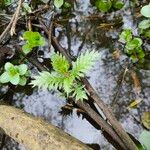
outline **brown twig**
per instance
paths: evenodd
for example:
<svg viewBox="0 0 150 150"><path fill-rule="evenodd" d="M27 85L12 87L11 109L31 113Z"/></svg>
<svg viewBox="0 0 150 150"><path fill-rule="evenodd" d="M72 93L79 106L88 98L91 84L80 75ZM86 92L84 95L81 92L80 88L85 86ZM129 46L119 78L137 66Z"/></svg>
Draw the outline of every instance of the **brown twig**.
<svg viewBox="0 0 150 150"><path fill-rule="evenodd" d="M18 6L10 21L6 28L2 33L0 36L0 44L2 42L5 36L9 31L10 29L10 33L12 36L15 31L15 27L18 19L19 13L21 6L23 0L19 0L18 5Z"/></svg>
<svg viewBox="0 0 150 150"><path fill-rule="evenodd" d="M100 102L98 102L99 100L99 96L97 95L96 94L95 90L94 90L88 81L87 79L86 81L85 77L83 80L84 84L86 87L86 88L90 94L90 96L94 101L100 108L101 110L101 106L104 106L104 111L106 111L107 114L107 111L109 115L106 115L109 116L110 115L108 111L109 111L107 107L101 99L100 98ZM71 65L71 63L72 61L70 57L66 51L61 47L62 46L58 44L60 43L58 43L56 38L52 36L52 44L54 48L55 49L57 50L65 56ZM43 28L46 33L47 35L48 33L48 31L45 25L44 27L44 24L42 24ZM92 97L92 96L94 92L94 97ZM111 119L109 117L108 117L109 119L110 121ZM115 123L117 122L119 124L117 121L117 119ZM104 112L102 113L106 114ZM118 127L117 130L118 132ZM124 132L126 133L125 130ZM135 149L130 149L133 150ZM96 97L96 101L95 99ZM120 130L119 132L121 132Z"/></svg>
<svg viewBox="0 0 150 150"><path fill-rule="evenodd" d="M128 70L127 66L124 70L123 74L121 79L119 79L119 84L117 86L117 92L115 94L114 98L111 103L111 105L112 109L115 104L116 104L118 96L119 96L121 89L123 83Z"/></svg>
<svg viewBox="0 0 150 150"><path fill-rule="evenodd" d="M119 137L114 130L113 131L111 125L110 125L102 118L93 110L93 108L92 110L88 104L84 103L78 101L77 104L77 105L87 113L99 126L100 124L100 127L110 135L114 141L115 141L119 144L122 149L127 150L127 148Z"/></svg>
<svg viewBox="0 0 150 150"><path fill-rule="evenodd" d="M2 42L5 36L9 31L13 22L15 16L14 14L11 20L4 31L2 33L0 36L0 44Z"/></svg>
<svg viewBox="0 0 150 150"><path fill-rule="evenodd" d="M14 19L12 23L12 25L10 31L10 35L13 36L13 34L17 34L15 33L16 27L16 25L18 20L19 14L21 7L22 4L24 0L19 0L18 2L18 6L14 14Z"/></svg>
<svg viewBox="0 0 150 150"><path fill-rule="evenodd" d="M119 136L121 138L128 149L129 150L137 150L137 148L135 144L131 139L127 133L125 131L121 125L117 120L113 114L109 107L106 106L106 105L99 96L91 85L86 78L83 78L82 81L85 86L87 90L90 95L90 96L103 112L106 117L109 121L113 128ZM52 37L52 43L53 47L62 53L67 59L71 64L71 60L72 61L66 52L61 46L58 42L56 38L54 37Z"/></svg>

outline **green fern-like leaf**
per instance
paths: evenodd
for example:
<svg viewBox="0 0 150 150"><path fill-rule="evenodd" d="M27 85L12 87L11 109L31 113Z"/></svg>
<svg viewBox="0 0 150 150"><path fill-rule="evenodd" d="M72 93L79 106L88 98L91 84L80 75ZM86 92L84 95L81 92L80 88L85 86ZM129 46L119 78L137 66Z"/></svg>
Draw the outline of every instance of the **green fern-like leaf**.
<svg viewBox="0 0 150 150"><path fill-rule="evenodd" d="M84 88L84 86L80 85L76 85L74 88L73 98L74 96L76 101L80 100L81 101L89 99L88 98L86 94L86 92Z"/></svg>
<svg viewBox="0 0 150 150"><path fill-rule="evenodd" d="M93 65L95 61L99 56L98 52L97 52L93 50L94 51L88 52L88 50L85 54L81 54L77 59L75 63L74 61L72 65L73 65L71 72L72 75L76 78L84 77L85 74L90 70Z"/></svg>
<svg viewBox="0 0 150 150"><path fill-rule="evenodd" d="M67 94L67 97L69 93L72 92L72 88L74 79L71 77L66 77L64 80L63 84L63 88L64 90Z"/></svg>
<svg viewBox="0 0 150 150"><path fill-rule="evenodd" d="M76 62L73 62L72 68L73 69L69 70L70 66L68 62L64 56L62 56L62 54L57 53L52 56L52 65L54 70L55 71L50 73L46 71L41 72L38 76L35 76L33 81L30 83L34 86L32 87L38 86L39 88L48 89L62 89L67 95L71 95L76 98L75 99L76 101L78 100L82 101L88 99L84 86L80 85L80 83L75 78L80 79L80 77L82 77L87 73L94 63L94 62L98 57L98 52L94 51L90 51L92 52L87 52L84 54L80 54L82 55L77 58Z"/></svg>
<svg viewBox="0 0 150 150"><path fill-rule="evenodd" d="M32 80L30 84L34 86L32 87L38 86L39 88L46 89L55 89L60 88L60 90L63 86L63 82L64 78L63 77L58 75L54 72L50 73L46 71L44 71L40 73L39 74L38 76L34 76L34 80Z"/></svg>
<svg viewBox="0 0 150 150"><path fill-rule="evenodd" d="M65 57L61 54L57 53L55 53L52 57L52 59L51 57L53 69L57 72L61 74L63 74L67 73L70 66L68 62Z"/></svg>

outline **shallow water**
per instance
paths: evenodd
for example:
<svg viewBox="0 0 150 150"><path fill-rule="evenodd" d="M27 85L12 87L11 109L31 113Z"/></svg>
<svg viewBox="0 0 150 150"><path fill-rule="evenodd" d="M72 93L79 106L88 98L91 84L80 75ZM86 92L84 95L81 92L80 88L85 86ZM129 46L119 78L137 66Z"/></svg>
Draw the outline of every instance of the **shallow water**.
<svg viewBox="0 0 150 150"><path fill-rule="evenodd" d="M64 26L63 29L57 27L56 35L59 37L61 45L65 48L70 49L71 53L76 56L76 55L87 50L97 49L100 55L99 59L91 70L87 76L89 81L101 97L108 105L111 104L115 97L115 95L118 90L117 86L119 77L120 79L120 74L124 73L125 68L126 68L129 61L128 57L123 53L123 49L122 45L118 41L118 36L123 28L127 28L130 27L134 30L134 34L137 35L137 25L132 14L130 9L122 10L109 14L105 16L99 12L96 18L89 18L89 16L95 15L96 9L87 1L81 0L77 1L77 5L74 5L74 11L72 12L74 16L69 19L69 22L64 22ZM102 150L110 150L114 149L105 139L99 130L95 129L86 119L82 119L82 116L79 117L76 112L76 109L74 109L72 115L68 116L64 116L59 113L61 111L61 107L66 104L65 98L60 98L58 92L51 92L38 90L35 90L33 94L29 96L23 95L21 99L18 100L21 94L15 94L14 97L15 105L23 107L25 111L37 116L43 117L46 120L55 125L60 127L65 131L82 141L86 143L95 143L99 144ZM130 72L127 73L121 86L119 94L113 106L113 110L116 116L120 121L126 130L137 138L143 129L137 120L140 120L140 116L144 111L148 111L150 107L150 95L149 91L150 81L150 70L147 70L138 68L136 70L139 78L141 82L141 92L137 93L133 86L133 82L130 75ZM127 109L128 106L131 101L140 97L143 100L136 109L134 109L129 112ZM115 24L116 22L116 27L111 26L108 28L100 28L100 24L107 22ZM113 58L112 52L117 49L121 50L120 51L120 55L118 59ZM44 56L48 56L48 50L44 48ZM68 25L71 30L65 30ZM65 31L66 35L62 34L61 35L62 31ZM85 41L83 45L81 50L81 45L83 41ZM46 17L50 16L48 12L45 16ZM129 70L131 71L135 68L133 67ZM128 5L128 0L125 4Z"/></svg>

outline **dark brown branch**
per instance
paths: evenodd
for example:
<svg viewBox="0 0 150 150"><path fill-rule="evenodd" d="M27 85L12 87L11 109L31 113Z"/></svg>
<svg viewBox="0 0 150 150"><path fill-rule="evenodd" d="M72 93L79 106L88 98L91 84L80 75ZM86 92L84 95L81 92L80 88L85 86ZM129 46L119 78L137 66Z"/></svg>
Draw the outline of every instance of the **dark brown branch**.
<svg viewBox="0 0 150 150"><path fill-rule="evenodd" d="M99 96L93 88L86 78L83 78L82 80L87 90L90 95L90 96L103 112L106 117L109 121L112 126L116 132L120 137L121 138L128 149L129 150L137 150L137 146L135 144L129 136L125 131L121 125L117 120L113 114L109 107L106 106L106 105ZM64 50L58 42L56 38L54 37L52 37L52 43L53 47L62 53L67 59L71 64L71 60L66 51L67 50Z"/></svg>
<svg viewBox="0 0 150 150"><path fill-rule="evenodd" d="M100 110L102 105L103 105L106 112L108 112L108 114L110 113L107 107L100 98L100 103L96 100L99 100L99 96L95 101L95 97L92 97L93 93L95 94L96 93L88 81L89 80L83 79L84 84L86 85L87 89L90 94L90 96L94 101L100 108ZM72 61L70 57L66 51L66 50L63 49L59 43L58 43L56 38L52 36L52 43L53 47L65 56L71 65L71 63ZM48 29L47 31L46 25L45 27L42 23L43 28L46 33L47 35L48 33ZM109 121L110 120L112 119L108 117ZM119 123L117 121L117 119L115 123L117 122L118 125ZM99 124L100 126L102 125L100 124ZM118 129L117 127L117 132L118 130ZM119 132L123 132L121 131L119 131ZM111 135L112 137L114 136L112 135ZM122 139L122 138L123 137L119 138ZM90 93L93 92L92 94ZM122 129L124 130L123 127ZM116 132L116 129L114 129L115 130ZM124 132L126 133L125 130ZM117 133L116 136L117 138ZM90 90L89 88L90 86ZM107 127L107 124L106 125Z"/></svg>
<svg viewBox="0 0 150 150"><path fill-rule="evenodd" d="M13 34L17 34L15 33L16 27L16 25L18 20L19 14L21 7L22 4L24 0L19 0L18 2L18 6L14 14L14 19L12 23L12 25L10 31L10 35L13 36Z"/></svg>
<svg viewBox="0 0 150 150"><path fill-rule="evenodd" d="M102 118L93 110L93 108L92 110L88 104L84 103L78 101L77 104L80 108L84 110L96 123L101 126L101 128L107 132L112 138L112 139L118 143L122 149L126 150L127 149L122 141L118 136L114 130L113 131L111 125L110 125Z"/></svg>

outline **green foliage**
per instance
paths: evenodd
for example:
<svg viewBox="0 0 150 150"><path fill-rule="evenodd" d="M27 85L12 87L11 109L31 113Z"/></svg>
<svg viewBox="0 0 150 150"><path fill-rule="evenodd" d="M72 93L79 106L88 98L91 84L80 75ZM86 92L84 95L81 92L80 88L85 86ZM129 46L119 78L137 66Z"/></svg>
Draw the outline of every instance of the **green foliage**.
<svg viewBox="0 0 150 150"><path fill-rule="evenodd" d="M121 33L119 41L123 42L124 44L125 42L125 53L127 53L130 57L133 62L137 62L138 61L143 62L144 60L145 54L142 48L142 43L143 43L141 39L142 38L137 38L133 37L132 31L130 29L126 29Z"/></svg>
<svg viewBox="0 0 150 150"><path fill-rule="evenodd" d="M83 87L80 83L80 78L84 76L91 68L95 61L98 57L98 52L92 51L90 52L86 52L83 56L83 54L77 58L76 62L73 62L72 69L69 63L64 56L61 55L63 54L56 53L51 57L52 64L54 71L50 73L46 71L41 72L38 76L35 76L33 81L30 83L34 86L38 86L39 88L48 89L58 89L62 90L69 96L75 97L76 101L79 100L84 101L82 100L87 99L86 91L84 89L84 85Z"/></svg>
<svg viewBox="0 0 150 150"><path fill-rule="evenodd" d="M146 29L150 28L150 20L146 19L148 20L144 20L139 23L139 26L138 24L139 29Z"/></svg>
<svg viewBox="0 0 150 150"><path fill-rule="evenodd" d="M141 134L139 138L139 142L140 141L144 148L144 150L150 150L150 140L149 142L150 138L150 132L145 130L141 133Z"/></svg>
<svg viewBox="0 0 150 150"><path fill-rule="evenodd" d="M13 0L4 0L5 7L6 6L7 6L11 4L12 2L13 4Z"/></svg>
<svg viewBox="0 0 150 150"><path fill-rule="evenodd" d="M3 83L7 83L9 82L14 85L22 85L22 86L26 84L27 79L25 78L28 76L27 65L23 64L16 66L15 66L9 62L7 62L4 67L5 68L5 72L0 76L0 82Z"/></svg>
<svg viewBox="0 0 150 150"><path fill-rule="evenodd" d="M97 0L95 4L98 9L103 12L108 12L109 9L110 11L111 5L112 7L112 3L111 0Z"/></svg>
<svg viewBox="0 0 150 150"><path fill-rule="evenodd" d="M150 18L150 4L143 6L141 10L141 14L146 17Z"/></svg>
<svg viewBox="0 0 150 150"><path fill-rule="evenodd" d="M119 37L120 39L119 40L123 42L129 42L132 38L132 30L130 29L126 29L123 31L122 32Z"/></svg>
<svg viewBox="0 0 150 150"><path fill-rule="evenodd" d="M54 0L54 6L57 8L59 8L63 5L64 1L64 0Z"/></svg>
<svg viewBox="0 0 150 150"><path fill-rule="evenodd" d="M146 19L142 21L141 21L138 26L140 34L146 37L149 37L150 39L150 19ZM150 4L148 5L147 5L143 7L142 6L141 13L142 15L146 17L150 18Z"/></svg>
<svg viewBox="0 0 150 150"><path fill-rule="evenodd" d="M130 41L128 41L125 47L127 50L132 50L136 48L141 46L142 44L142 40L139 38L134 38Z"/></svg>
<svg viewBox="0 0 150 150"><path fill-rule="evenodd" d="M51 61L52 59L52 65L54 70L59 73L62 74L63 74L67 73L70 66L68 62L64 56L62 54L56 53L56 54L52 56Z"/></svg>
<svg viewBox="0 0 150 150"><path fill-rule="evenodd" d="M39 32L27 31L25 33L24 31L23 37L25 41L26 39L26 43L25 46L24 44L22 48L24 53L26 54L32 51L33 48L39 46L44 46L45 45L45 41L43 37L41 36Z"/></svg>
<svg viewBox="0 0 150 150"><path fill-rule="evenodd" d="M73 95L71 96L75 97L76 100L89 99L88 98L86 94L86 91L82 89L84 89L84 86L80 85L75 85L74 88ZM81 98L82 98L83 99L81 99Z"/></svg>
<svg viewBox="0 0 150 150"><path fill-rule="evenodd" d="M63 5L64 8L70 8L71 6L71 4L67 2L66 1Z"/></svg>
<svg viewBox="0 0 150 150"><path fill-rule="evenodd" d="M114 0L112 5L114 9L117 9L118 10L123 8L124 4L122 1L118 0Z"/></svg>
<svg viewBox="0 0 150 150"><path fill-rule="evenodd" d="M15 1L13 0L0 0L0 10L2 10L9 6L10 5Z"/></svg>
<svg viewBox="0 0 150 150"><path fill-rule="evenodd" d="M121 9L124 5L124 3L120 0L96 0L95 5L97 8L99 10L103 12L107 12L111 9L117 9L115 10Z"/></svg>
<svg viewBox="0 0 150 150"><path fill-rule="evenodd" d="M72 69L71 74L77 78L83 77L93 65L94 64L94 60L96 60L98 55L97 52L93 51L92 50L89 54L88 50L85 54L81 54L81 56L77 58L76 62L73 62L72 65L73 66Z"/></svg>

